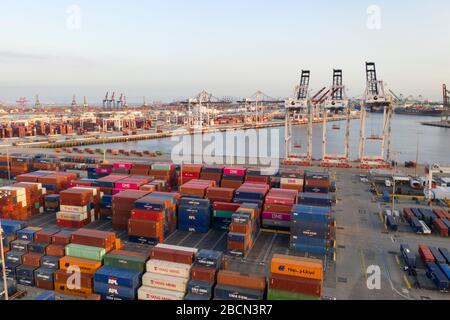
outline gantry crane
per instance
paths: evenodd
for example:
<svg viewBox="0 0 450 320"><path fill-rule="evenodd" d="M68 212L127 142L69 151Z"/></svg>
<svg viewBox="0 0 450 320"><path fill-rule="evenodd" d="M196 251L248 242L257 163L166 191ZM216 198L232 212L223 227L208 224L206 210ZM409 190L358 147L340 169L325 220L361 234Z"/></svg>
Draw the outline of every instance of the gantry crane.
<svg viewBox="0 0 450 320"><path fill-rule="evenodd" d="M443 84L443 109L444 107L442 114L441 121L444 122L448 123L450 114L450 101L449 94L450 96L450 91L447 89L446 84Z"/></svg>
<svg viewBox="0 0 450 320"><path fill-rule="evenodd" d="M36 95L35 100L35 108L38 109L42 107L39 97L39 95Z"/></svg>
<svg viewBox="0 0 450 320"><path fill-rule="evenodd" d="M103 100L103 109L107 109L109 104L109 92L106 92L106 94Z"/></svg>
<svg viewBox="0 0 450 320"><path fill-rule="evenodd" d="M293 97L285 101L285 156L286 162L303 162L306 164L312 160L312 136L313 108L311 100L309 96L310 70L302 70L301 75L300 84L295 87ZM293 132L292 127L294 122L299 122L306 113L308 121L308 148L306 154L294 153L292 144Z"/></svg>
<svg viewBox="0 0 450 320"><path fill-rule="evenodd" d="M322 152L322 159L326 164L331 160L337 161L337 165L342 166L348 166L350 147L350 136L351 114L351 110L348 99L345 92L345 87L343 84L343 73L341 69L333 69L333 82L323 106L323 129ZM331 155L327 153L327 132L328 112L332 113L336 113L342 111L346 116L346 126L344 146L344 155Z"/></svg>
<svg viewBox="0 0 450 320"><path fill-rule="evenodd" d="M393 113L393 109L392 96L386 93L384 82L379 79L378 81L375 63L371 62L366 62L366 77L367 83L362 105L361 110L360 125L359 160L362 164L362 167L372 166L372 162L374 167L381 167L385 165L379 162L390 162L391 158L391 137L392 129L391 124ZM384 108L383 119L383 131L381 135L372 135L368 137L366 135L366 129L367 109L376 108L380 108ZM370 157L366 156L365 152L365 148L367 140L381 141L381 151L380 156Z"/></svg>
<svg viewBox="0 0 450 320"><path fill-rule="evenodd" d="M269 104L279 104L284 102L271 97L261 91L257 91L250 97L242 101L236 101L241 104L244 105L246 112L247 117L255 116L255 121L257 124L263 121L265 113L266 106Z"/></svg>
<svg viewBox="0 0 450 320"><path fill-rule="evenodd" d="M77 108L77 104L76 97L77 96L73 95L71 105L72 108Z"/></svg>

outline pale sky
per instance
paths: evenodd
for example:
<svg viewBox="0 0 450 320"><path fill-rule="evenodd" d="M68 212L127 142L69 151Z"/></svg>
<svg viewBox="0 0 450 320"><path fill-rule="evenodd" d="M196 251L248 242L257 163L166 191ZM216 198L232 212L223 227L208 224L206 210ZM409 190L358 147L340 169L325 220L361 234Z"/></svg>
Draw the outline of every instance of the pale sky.
<svg viewBox="0 0 450 320"><path fill-rule="evenodd" d="M446 0L387 0L383 1L347 0L338 1L326 0L307 1L293 0L131 0L127 1L101 0L1 0L0 7L0 101L13 102L21 95L32 101L38 92L43 103L70 102L72 94L77 94L79 102L85 94L91 103L100 103L106 91L124 92L130 101L140 102L145 94L149 101L156 100L170 101L192 97L204 88L216 96L248 97L259 89L273 97L288 97L299 80L300 69L311 69L311 87L316 90L331 83L332 68L342 68L349 96L361 96L365 86L364 61L376 61L379 76L397 93L440 99L442 83L450 83L450 2ZM79 29L77 16L71 5L79 6ZM381 20L376 19L379 7ZM374 5L374 10L367 10Z"/></svg>

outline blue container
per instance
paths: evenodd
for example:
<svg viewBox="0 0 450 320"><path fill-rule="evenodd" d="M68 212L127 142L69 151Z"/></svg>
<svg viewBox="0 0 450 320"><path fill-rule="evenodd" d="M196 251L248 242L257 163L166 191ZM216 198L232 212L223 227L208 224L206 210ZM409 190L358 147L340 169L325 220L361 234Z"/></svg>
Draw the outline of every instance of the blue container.
<svg viewBox="0 0 450 320"><path fill-rule="evenodd" d="M50 256L43 256L41 259L41 266L46 268L51 269L58 270L59 268L59 263L60 257Z"/></svg>
<svg viewBox="0 0 450 320"><path fill-rule="evenodd" d="M115 296L127 299L135 300L137 296L137 294L138 288L132 288L117 286L110 285L100 282L94 281L94 291L99 294L111 296Z"/></svg>
<svg viewBox="0 0 450 320"><path fill-rule="evenodd" d="M40 268L35 270L34 273L35 279L38 280L50 281L53 282L54 280L54 274L56 271L55 269L51 269L43 267Z"/></svg>
<svg viewBox="0 0 450 320"><path fill-rule="evenodd" d="M96 271L94 275L94 281L114 286L133 288L140 286L141 282L141 278L142 274L140 272L126 269L121 269L104 266Z"/></svg>
<svg viewBox="0 0 450 320"><path fill-rule="evenodd" d="M180 200L180 206L199 207L209 207L210 205L210 201L207 199L201 199L190 197L182 197Z"/></svg>
<svg viewBox="0 0 450 320"><path fill-rule="evenodd" d="M295 244L291 243L289 248L293 251L299 251L306 252L312 254L317 254L324 255L330 252L332 252L335 250L331 247L321 247L308 245L302 244Z"/></svg>
<svg viewBox="0 0 450 320"><path fill-rule="evenodd" d="M445 264L439 263L438 265L442 272L444 273L448 280L450 280L450 267L449 265L444 263Z"/></svg>
<svg viewBox="0 0 450 320"><path fill-rule="evenodd" d="M18 231L26 227L28 225L24 222L20 221L10 220L0 219L1 226L5 234L8 236L16 235L17 231Z"/></svg>
<svg viewBox="0 0 450 320"><path fill-rule="evenodd" d="M12 251L21 252L25 252L26 254L29 250L29 246L31 243L30 241L22 240L15 240L10 243L10 247Z"/></svg>
<svg viewBox="0 0 450 320"><path fill-rule="evenodd" d="M423 220L423 215L420 209L416 208L412 208L411 210L417 219L418 218L419 220Z"/></svg>
<svg viewBox="0 0 450 320"><path fill-rule="evenodd" d="M314 237L318 238L327 239L328 238L330 234L330 230L329 226L319 225L312 225L309 223L301 224L303 223L299 223L297 224L291 224L290 230L292 235L310 237Z"/></svg>
<svg viewBox="0 0 450 320"><path fill-rule="evenodd" d="M212 295L213 284L209 283L205 281L194 280L190 280L188 284L188 293L193 293L191 294L206 296L210 299Z"/></svg>
<svg viewBox="0 0 450 320"><path fill-rule="evenodd" d="M178 212L179 216L181 214L185 214L200 215L211 216L211 208L210 206L204 207L194 207L186 206L182 205L184 206L179 206Z"/></svg>
<svg viewBox="0 0 450 320"><path fill-rule="evenodd" d="M179 224L178 230L182 231L198 233L206 233L210 230L210 226L200 226L194 223L194 224L185 223L183 224Z"/></svg>
<svg viewBox="0 0 450 320"><path fill-rule="evenodd" d="M447 264L450 264L450 251L449 253L448 249L444 248L439 248L439 251L445 259Z"/></svg>
<svg viewBox="0 0 450 320"><path fill-rule="evenodd" d="M308 245L312 246L325 247L328 245L328 240L326 239L310 237L303 236L291 235L291 242L294 246L297 244Z"/></svg>
<svg viewBox="0 0 450 320"><path fill-rule="evenodd" d="M298 199L299 204L309 205L316 206L331 206L332 202L332 198L331 195L327 194L315 193L308 193L302 192L304 193L299 193L299 201Z"/></svg>
<svg viewBox="0 0 450 320"><path fill-rule="evenodd" d="M34 267L22 265L16 268L16 277L18 284L20 284L26 286L35 286L35 282L34 271L37 269Z"/></svg>
<svg viewBox="0 0 450 320"><path fill-rule="evenodd" d="M394 218L391 216L387 216L386 219L386 224L389 229L393 231L398 231L398 225Z"/></svg>
<svg viewBox="0 0 450 320"><path fill-rule="evenodd" d="M223 260L223 252L204 249L202 249L198 251L196 258L196 263L199 265L206 267L211 267L216 269L217 271L222 266Z"/></svg>
<svg viewBox="0 0 450 320"><path fill-rule="evenodd" d="M179 223L182 224L186 224L186 223L190 224L194 223L201 226L210 226L211 220L211 216L207 213L196 214L194 213L188 213L184 211L180 212L179 213L179 217L178 215Z"/></svg>
<svg viewBox="0 0 450 320"><path fill-rule="evenodd" d="M238 242L244 243L246 240L246 236L245 234L229 232L228 235L228 239L229 241Z"/></svg>
<svg viewBox="0 0 450 320"><path fill-rule="evenodd" d="M34 241L34 238L35 234L37 231L33 229L26 228L18 231L17 232L17 238L20 240Z"/></svg>
<svg viewBox="0 0 450 320"><path fill-rule="evenodd" d="M389 192L387 191L383 191L383 201L385 202L389 202L391 201L391 197Z"/></svg>
<svg viewBox="0 0 450 320"><path fill-rule="evenodd" d="M56 300L56 296L54 291L46 291L36 296L34 300L45 301L49 301Z"/></svg>
<svg viewBox="0 0 450 320"><path fill-rule="evenodd" d="M325 187L306 186L305 186L304 188L304 192L308 193L312 193L327 194L329 193L329 188Z"/></svg>
<svg viewBox="0 0 450 320"><path fill-rule="evenodd" d="M148 237L136 236L129 235L128 237L128 241L135 243L153 246L157 245L159 242L159 238L152 238Z"/></svg>
<svg viewBox="0 0 450 320"><path fill-rule="evenodd" d="M14 295L17 291L17 287L14 281L7 281L7 288L8 296L10 297ZM4 286L4 282L2 281L0 281L0 300L3 300L4 298L4 293L5 291Z"/></svg>
<svg viewBox="0 0 450 320"><path fill-rule="evenodd" d="M436 260L436 263L439 264L446 264L446 260L445 258L436 247L429 247L429 248L433 255Z"/></svg>
<svg viewBox="0 0 450 320"><path fill-rule="evenodd" d="M29 244L28 247L29 252L39 254L44 254L46 253L46 249L48 245L49 244L43 243L39 243L33 242Z"/></svg>
<svg viewBox="0 0 450 320"><path fill-rule="evenodd" d="M415 233L422 233L423 230L418 218L416 217L412 217L410 223L411 227Z"/></svg>
<svg viewBox="0 0 450 320"><path fill-rule="evenodd" d="M214 298L217 298L225 300L264 300L264 291L229 286L219 284L215 287L214 292Z"/></svg>
<svg viewBox="0 0 450 320"><path fill-rule="evenodd" d="M23 255L27 253L24 252L15 251L11 251L5 254L5 263L17 264L21 264Z"/></svg>
<svg viewBox="0 0 450 320"><path fill-rule="evenodd" d="M231 223L231 219L227 218L217 217L212 217L212 228L218 230L228 230Z"/></svg>
<svg viewBox="0 0 450 320"><path fill-rule="evenodd" d="M447 292L449 289L449 280L441 270L435 263L426 263L427 274L429 277L440 291Z"/></svg>
<svg viewBox="0 0 450 320"><path fill-rule="evenodd" d="M204 301L211 300L212 296L210 295L199 295L191 293L188 293L184 298L184 300L193 301Z"/></svg>
<svg viewBox="0 0 450 320"><path fill-rule="evenodd" d="M263 200L265 195L265 193L261 192L239 190L238 189L235 193L235 198L240 199L259 200Z"/></svg>
<svg viewBox="0 0 450 320"><path fill-rule="evenodd" d="M416 268L416 256L412 251L409 246L410 245L405 244L401 244L400 249L400 251L404 260L406 265L410 268Z"/></svg>
<svg viewBox="0 0 450 320"><path fill-rule="evenodd" d="M159 200L159 201L155 199L156 200L138 200L134 202L134 208L142 210L157 211L161 211L165 209L165 206L164 201Z"/></svg>

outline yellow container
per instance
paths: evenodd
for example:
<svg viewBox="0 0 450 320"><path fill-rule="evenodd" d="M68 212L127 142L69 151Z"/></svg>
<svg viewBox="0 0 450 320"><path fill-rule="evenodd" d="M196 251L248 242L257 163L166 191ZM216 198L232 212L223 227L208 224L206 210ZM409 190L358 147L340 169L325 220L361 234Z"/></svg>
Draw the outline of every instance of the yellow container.
<svg viewBox="0 0 450 320"><path fill-rule="evenodd" d="M289 256L285 255L274 254L271 265L271 272L277 274L319 280L323 280L323 264L321 260L305 258Z"/></svg>

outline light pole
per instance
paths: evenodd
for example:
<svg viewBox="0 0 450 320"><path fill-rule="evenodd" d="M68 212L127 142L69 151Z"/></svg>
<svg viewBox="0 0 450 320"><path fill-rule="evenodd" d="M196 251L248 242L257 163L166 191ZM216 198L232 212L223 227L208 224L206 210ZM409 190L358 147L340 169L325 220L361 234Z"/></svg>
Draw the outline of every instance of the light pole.
<svg viewBox="0 0 450 320"><path fill-rule="evenodd" d="M5 258L3 244L3 231L1 223L1 219L0 222L0 247L2 267L3 281L5 296L5 300L9 300L6 273Z"/></svg>
<svg viewBox="0 0 450 320"><path fill-rule="evenodd" d="M417 178L418 174L419 158L419 153L420 139L420 135L424 134L422 133L424 132L418 131L417 134L417 141L416 158L415 175Z"/></svg>

